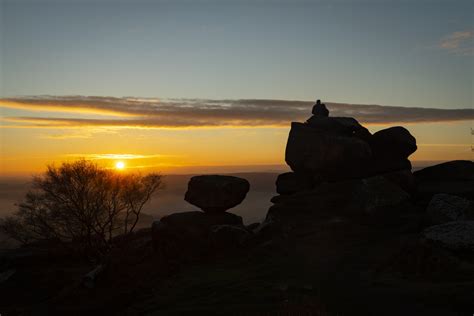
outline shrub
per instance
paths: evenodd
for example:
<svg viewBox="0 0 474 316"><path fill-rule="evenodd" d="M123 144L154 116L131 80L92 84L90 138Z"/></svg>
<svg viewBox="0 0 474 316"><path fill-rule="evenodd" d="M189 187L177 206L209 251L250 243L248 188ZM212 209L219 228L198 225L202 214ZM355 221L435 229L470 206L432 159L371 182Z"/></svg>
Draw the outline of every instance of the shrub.
<svg viewBox="0 0 474 316"><path fill-rule="evenodd" d="M110 249L114 236L132 233L139 219L140 214L144 206L150 199L163 185L161 175L155 174L142 175L122 173L106 169L93 162L85 160L81 160L70 163L63 163L60 167L48 166L45 173L33 178L33 187L26 195L23 202L19 204L17 212L12 216L0 220L0 229L9 236L23 243L45 240L58 240L66 242L75 242L87 250L101 253Z"/></svg>

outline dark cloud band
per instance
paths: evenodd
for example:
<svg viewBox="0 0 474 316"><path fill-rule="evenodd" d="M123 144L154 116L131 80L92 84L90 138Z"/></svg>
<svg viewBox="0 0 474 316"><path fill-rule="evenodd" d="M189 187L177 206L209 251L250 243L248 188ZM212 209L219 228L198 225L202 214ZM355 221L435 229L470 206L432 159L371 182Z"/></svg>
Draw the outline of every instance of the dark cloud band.
<svg viewBox="0 0 474 316"><path fill-rule="evenodd" d="M288 126L290 121L302 121L309 117L313 102L289 100L246 99L236 100L176 99L167 99L163 100L125 97L121 98L109 97L79 96L39 96L35 97L9 98L0 99L0 107L19 108L33 111L70 112L97 114L99 118L80 118L74 117L66 118L29 116L25 117L4 117L5 121L21 122L40 127L51 126L94 126L166 128L181 127L254 126ZM474 109L447 109L351 104L326 102L332 116L351 116L363 123L376 124L399 123L442 122L474 120ZM101 114L116 115L117 118L100 118Z"/></svg>

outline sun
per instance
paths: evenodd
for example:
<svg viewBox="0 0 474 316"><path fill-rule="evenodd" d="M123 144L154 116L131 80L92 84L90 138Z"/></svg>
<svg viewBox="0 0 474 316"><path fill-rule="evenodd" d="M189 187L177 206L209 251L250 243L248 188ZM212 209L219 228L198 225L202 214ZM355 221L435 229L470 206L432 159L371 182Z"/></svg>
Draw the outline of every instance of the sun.
<svg viewBox="0 0 474 316"><path fill-rule="evenodd" d="M122 161L117 161L115 165L115 168L119 170L123 170L125 167L125 163Z"/></svg>

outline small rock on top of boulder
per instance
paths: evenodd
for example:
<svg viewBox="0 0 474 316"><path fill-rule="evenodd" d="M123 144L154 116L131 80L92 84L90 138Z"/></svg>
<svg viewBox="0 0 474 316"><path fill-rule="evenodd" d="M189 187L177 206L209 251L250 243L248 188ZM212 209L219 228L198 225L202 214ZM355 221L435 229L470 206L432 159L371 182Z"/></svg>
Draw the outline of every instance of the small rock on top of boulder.
<svg viewBox="0 0 474 316"><path fill-rule="evenodd" d="M204 175L192 177L188 184L188 189L185 195L185 200L190 203L200 208L205 212L223 212L240 204L244 199L249 190L250 186L248 181L239 177L218 175Z"/></svg>

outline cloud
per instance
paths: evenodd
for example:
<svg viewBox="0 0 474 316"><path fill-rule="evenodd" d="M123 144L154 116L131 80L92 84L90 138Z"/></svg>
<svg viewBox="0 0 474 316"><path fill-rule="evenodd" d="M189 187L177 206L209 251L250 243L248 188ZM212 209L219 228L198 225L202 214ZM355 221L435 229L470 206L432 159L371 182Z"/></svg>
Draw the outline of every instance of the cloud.
<svg viewBox="0 0 474 316"><path fill-rule="evenodd" d="M451 53L459 55L463 55L467 56L474 55L474 30L468 30L455 32L443 38L442 38L439 44L439 47L446 50Z"/></svg>
<svg viewBox="0 0 474 316"><path fill-rule="evenodd" d="M178 157L174 155L168 155L156 154L150 155L128 154L68 154L64 156L78 158L85 158L91 160L123 160L146 159L157 158L172 157Z"/></svg>
<svg viewBox="0 0 474 316"><path fill-rule="evenodd" d="M72 128L85 127L108 128L177 128L200 127L245 127L289 126L290 121L303 121L309 117L313 102L306 101L288 100L247 99L235 100L181 99L149 99L125 97L121 98L109 97L67 96L58 97L51 96L41 96L37 97L0 98L0 107L25 109L37 112L62 112L82 114L93 114L93 118L69 117L39 116L5 117L1 120L9 124L2 127L47 128ZM394 106L368 105L326 102L332 116L349 116L354 117L362 123L371 124L406 123L462 121L474 120L474 109L446 109ZM104 113L108 113L106 117L100 115Z"/></svg>

